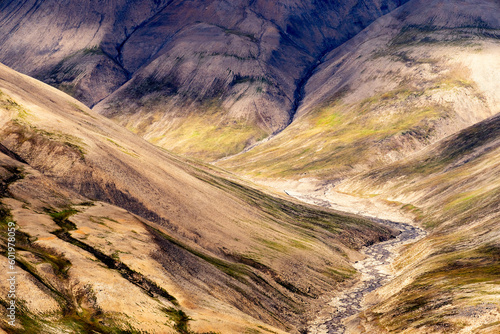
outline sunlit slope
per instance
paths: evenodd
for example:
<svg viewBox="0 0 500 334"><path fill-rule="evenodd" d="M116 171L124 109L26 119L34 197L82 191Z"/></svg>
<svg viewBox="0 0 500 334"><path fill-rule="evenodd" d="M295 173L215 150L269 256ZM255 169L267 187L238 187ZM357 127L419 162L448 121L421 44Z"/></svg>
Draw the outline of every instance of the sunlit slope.
<svg viewBox="0 0 500 334"><path fill-rule="evenodd" d="M310 177L333 180L346 177L367 169L379 167L402 158L449 135L499 112L500 88L497 74L500 68L499 22L492 13L500 9L498 3L490 1L411 1L375 22L354 38L329 54L306 85L304 98L294 122L279 135L247 152L220 162L220 165L250 176L266 178L295 178Z"/></svg>
<svg viewBox="0 0 500 334"><path fill-rule="evenodd" d="M418 333L424 330L431 331L461 333L495 333L499 331L500 311L499 287L500 281L500 235L498 230L500 219L500 117L496 116L464 130L416 156L354 179L339 186L339 190L354 192L361 196L368 194L389 200L414 214L421 223L432 231L428 237L404 250L396 265L400 274L399 278L384 288L379 296L377 305L366 312L365 316L369 323L364 326L399 332Z"/></svg>
<svg viewBox="0 0 500 334"><path fill-rule="evenodd" d="M58 90L15 72L2 65L0 70L1 150L11 158L3 157L3 220L16 220L25 238L20 248L23 252L23 275L45 286L32 304L32 294L21 296L27 306L22 312L23 324L47 332L60 332L67 328L84 333L90 328L105 332L106 323L118 331L128 327L149 332L181 331L188 316L197 321L190 322L192 328L201 331L213 330L221 333L244 332L246 327L255 329L264 323L295 333L306 319L305 310L313 306L318 295L337 288L339 283L356 275L349 260L358 256L355 250L364 244L390 237L392 232L364 219L322 211L276 197L224 177L225 173L200 165L187 164L90 110ZM136 312L127 305L144 305ZM38 308L45 298L51 306ZM50 313L55 321L42 321ZM116 284L125 290L113 290Z"/></svg>

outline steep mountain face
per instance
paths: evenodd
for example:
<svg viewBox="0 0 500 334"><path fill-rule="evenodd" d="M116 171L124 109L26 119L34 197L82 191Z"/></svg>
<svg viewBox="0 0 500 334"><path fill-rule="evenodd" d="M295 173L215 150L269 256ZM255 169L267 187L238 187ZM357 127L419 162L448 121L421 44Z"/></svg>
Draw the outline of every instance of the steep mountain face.
<svg viewBox="0 0 500 334"><path fill-rule="evenodd" d="M308 310L315 307L317 296L339 288L342 281L356 276L350 261L361 256L356 250L363 245L391 237L393 231L361 218L317 209L270 195L209 167L185 162L145 141L54 88L0 65L0 150L2 255L6 256L6 230L8 221L15 221L18 228L18 304L18 325L11 329L2 318L1 326L14 333L59 333L64 332L87 333L93 330L108 333L137 332L186 333L190 330L240 333L259 330L297 332L306 325ZM1 307L5 313L7 282L0 282Z"/></svg>
<svg viewBox="0 0 500 334"><path fill-rule="evenodd" d="M500 9L498 1L411 1L375 22L354 38L325 56L324 63L319 66L305 86L305 95L293 123L276 137L246 153L221 162L220 165L255 177L314 178L333 181L357 174L361 171L382 166L402 158L500 111L500 82L496 74L500 67L499 51L500 23L496 14Z"/></svg>
<svg viewBox="0 0 500 334"><path fill-rule="evenodd" d="M291 121L302 93L302 87L323 54L350 38L375 19L399 6L403 0L342 1L221 1L116 1L106 7L91 1L65 2L46 0L42 1L5 1L0 4L0 61L22 72L41 79L69 93L88 105L108 116L154 143L169 149L209 159L213 159L238 152L247 146L283 128Z"/></svg>

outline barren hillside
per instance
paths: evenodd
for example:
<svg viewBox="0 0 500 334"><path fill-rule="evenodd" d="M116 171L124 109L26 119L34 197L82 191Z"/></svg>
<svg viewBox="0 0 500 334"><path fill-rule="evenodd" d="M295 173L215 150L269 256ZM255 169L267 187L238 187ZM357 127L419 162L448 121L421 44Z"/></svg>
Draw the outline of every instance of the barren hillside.
<svg viewBox="0 0 500 334"><path fill-rule="evenodd" d="M194 319L190 328L201 331L241 332L258 326L296 332L304 325L304 312L314 306L316 296L338 288L341 282L356 275L350 262L358 256L356 251L361 245L390 237L393 232L364 219L315 209L279 198L225 177L226 173L183 161L143 140L61 92L1 65L0 70L0 87L2 171L2 230L11 219L18 225L19 300L20 323L13 332L61 332L65 330L87 333L90 329L107 332L135 331L158 332L183 332L189 318ZM1 291L6 291L8 283L2 282ZM12 330L2 319L2 327ZM1 293L3 309L6 295Z"/></svg>

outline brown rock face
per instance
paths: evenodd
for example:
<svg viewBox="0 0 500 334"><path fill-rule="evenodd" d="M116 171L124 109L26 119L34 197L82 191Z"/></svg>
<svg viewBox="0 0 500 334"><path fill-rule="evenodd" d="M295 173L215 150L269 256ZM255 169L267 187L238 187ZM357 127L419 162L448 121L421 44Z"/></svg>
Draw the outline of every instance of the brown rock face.
<svg viewBox="0 0 500 334"><path fill-rule="evenodd" d="M102 6L90 1L62 3L58 1L5 2L0 6L1 15L0 61L15 69L41 79L71 94L98 111L116 119L130 129L167 148L175 148L176 141L185 140L195 146L184 145L180 151L215 159L236 152L271 133L281 130L290 122L302 93L302 87L323 54L350 38L375 19L400 5L404 1L392 0L321 2L299 0L289 1L121 1ZM203 138L191 138L196 131L187 126L201 116L204 127L214 123L205 113L217 114L219 127L241 133L241 126L248 129L227 148L203 154L199 143ZM168 129L183 127L183 134L171 133ZM216 128L206 135L217 134Z"/></svg>

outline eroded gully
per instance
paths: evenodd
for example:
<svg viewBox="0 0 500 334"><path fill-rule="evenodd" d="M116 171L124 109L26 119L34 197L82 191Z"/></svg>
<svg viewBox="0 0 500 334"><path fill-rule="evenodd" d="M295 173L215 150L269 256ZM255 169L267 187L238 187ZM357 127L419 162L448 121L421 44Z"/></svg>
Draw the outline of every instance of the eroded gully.
<svg viewBox="0 0 500 334"><path fill-rule="evenodd" d="M391 269L391 265L394 261L396 257L396 249L403 245L414 242L422 238L426 235L425 231L408 223L404 223L370 217L370 219L375 220L380 223L402 232L395 238L363 248L361 252L366 255L366 258L354 264L355 269L361 273L360 280L353 286L337 294L334 298L327 302L322 312L316 316L315 320L311 322L308 329L308 333L313 334L344 334L346 329L344 324L344 320L361 312L365 309L364 300L367 294L376 290L391 281L394 277ZM303 201L325 207L335 208L335 205L327 199L314 196L299 196L295 193L293 196Z"/></svg>

